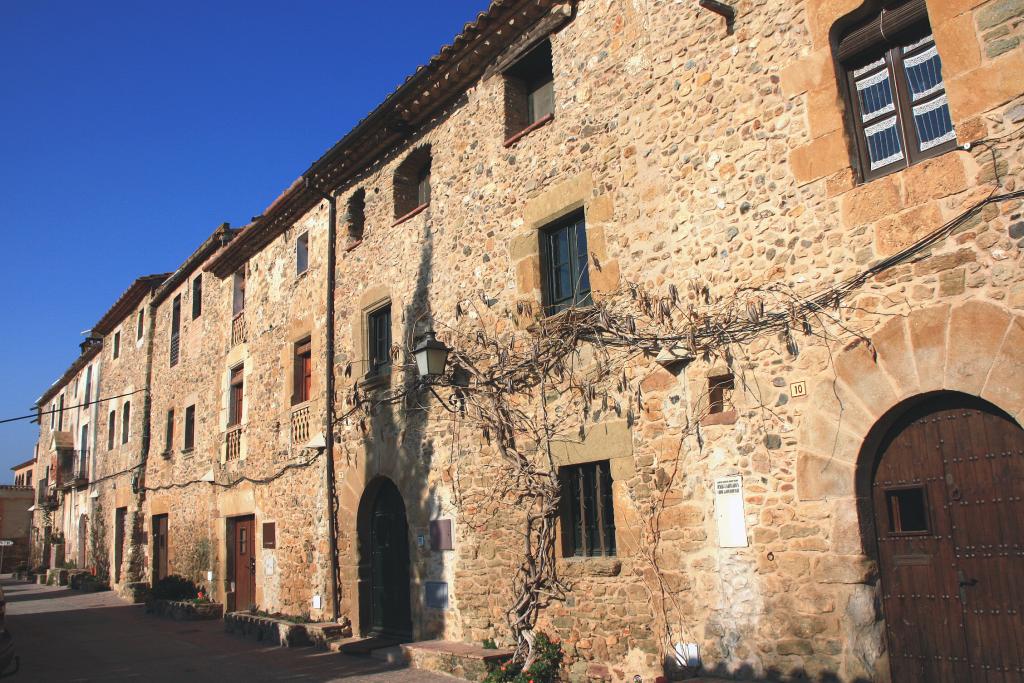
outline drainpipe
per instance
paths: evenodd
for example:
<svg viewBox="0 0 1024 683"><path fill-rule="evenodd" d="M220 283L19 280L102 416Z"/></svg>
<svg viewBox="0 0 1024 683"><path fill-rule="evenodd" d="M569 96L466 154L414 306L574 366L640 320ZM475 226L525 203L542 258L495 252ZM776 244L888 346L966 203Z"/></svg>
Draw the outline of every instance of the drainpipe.
<svg viewBox="0 0 1024 683"><path fill-rule="evenodd" d="M308 176L305 180L305 187L329 202L326 277L326 349L325 390L326 396L325 461L326 492L330 561L330 586L332 610L332 619L336 622L340 615L339 575L335 504L334 435L334 418L335 378L334 373L335 339L336 224L337 213L336 197L321 190Z"/></svg>

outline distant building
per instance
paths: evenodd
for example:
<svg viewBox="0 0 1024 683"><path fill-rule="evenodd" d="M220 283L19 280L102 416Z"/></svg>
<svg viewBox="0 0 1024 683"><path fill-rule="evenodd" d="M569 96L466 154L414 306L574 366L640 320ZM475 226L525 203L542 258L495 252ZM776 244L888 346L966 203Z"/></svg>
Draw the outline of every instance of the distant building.
<svg viewBox="0 0 1024 683"><path fill-rule="evenodd" d="M35 464L35 457L29 460L14 466L10 469L13 471L13 485L19 487L33 487L33 479Z"/></svg>

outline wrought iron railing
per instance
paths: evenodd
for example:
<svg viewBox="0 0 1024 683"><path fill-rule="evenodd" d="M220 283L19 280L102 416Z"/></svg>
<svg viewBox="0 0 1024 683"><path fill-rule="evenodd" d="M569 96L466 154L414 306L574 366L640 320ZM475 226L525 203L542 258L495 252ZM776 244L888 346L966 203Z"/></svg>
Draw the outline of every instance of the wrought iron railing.
<svg viewBox="0 0 1024 683"><path fill-rule="evenodd" d="M291 444L301 446L308 442L310 433L310 406L307 404L293 408L291 414Z"/></svg>
<svg viewBox="0 0 1024 683"><path fill-rule="evenodd" d="M246 327L244 313L244 311L237 314L232 320L231 337L231 343L233 346L246 342Z"/></svg>
<svg viewBox="0 0 1024 683"><path fill-rule="evenodd" d="M81 485L88 482L88 450L68 450L61 454L59 464L59 471L58 482L60 487L65 488Z"/></svg>
<svg viewBox="0 0 1024 683"><path fill-rule="evenodd" d="M237 460L240 458L241 446L242 426L230 427L226 434L226 446L225 457L227 461Z"/></svg>

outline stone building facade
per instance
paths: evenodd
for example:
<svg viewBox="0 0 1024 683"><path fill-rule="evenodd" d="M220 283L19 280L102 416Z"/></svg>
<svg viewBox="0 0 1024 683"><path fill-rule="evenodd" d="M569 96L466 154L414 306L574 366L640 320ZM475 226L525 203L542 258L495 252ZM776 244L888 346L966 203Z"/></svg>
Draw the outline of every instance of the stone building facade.
<svg viewBox="0 0 1024 683"><path fill-rule="evenodd" d="M740 335L723 337L712 353L689 353L684 335L622 359L609 407L579 416L546 447L560 474L600 502L561 514L555 563L568 592L541 611L537 626L561 640L572 680L629 680L684 669L750 677L856 680L974 680L983 667L1019 676L1019 653L996 637L981 643L955 634L940 653L907 638L972 599L948 567L972 571L941 515L1022 472L1024 282L1020 185L1024 113L1023 7L1012 0L746 2L721 13L670 1L496 2L241 231L222 227L180 267L101 325L104 397L147 387L151 401L136 415L149 443L94 465L106 477L140 464L140 481L110 478L95 488L103 519L117 527L116 508L133 518L138 578L188 573L232 606L348 620L357 634L382 632L402 638L510 642L505 619L521 554L524 512L502 494L492 437L442 407L417 382L411 350L431 327L457 352L473 345L472 326L492 331L496 349L543 329L537 317L643 289L696 314L713 308ZM1001 452L1005 469L922 475L960 460L906 466L898 448L935 416L973 415L987 426L970 437L915 436L934 452L955 441L968 459ZM150 325L131 363L109 359L114 328L128 334L137 307ZM1010 594L1024 586L1024 560L1008 551L995 555ZM924 608L892 587L915 581L941 583ZM589 523L601 507L600 546L577 545L573 522ZM573 396L540 390L522 404L569 411ZM1023 635L1010 616L979 626L965 616L960 628ZM987 545L1019 548L1019 531L1005 523ZM987 513L1003 520L1021 517L1011 492ZM562 267L576 280L567 305L560 295ZM185 447L185 413L193 405L192 441ZM202 312L193 315L195 279L201 279ZM359 404L399 394L366 414ZM42 419L40 449L55 438ZM585 275L587 300L575 298Z"/></svg>

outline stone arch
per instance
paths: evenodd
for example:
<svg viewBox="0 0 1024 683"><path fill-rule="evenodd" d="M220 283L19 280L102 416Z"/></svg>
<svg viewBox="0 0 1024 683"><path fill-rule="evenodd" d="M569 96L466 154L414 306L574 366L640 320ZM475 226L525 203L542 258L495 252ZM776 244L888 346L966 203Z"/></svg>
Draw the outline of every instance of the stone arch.
<svg viewBox="0 0 1024 683"><path fill-rule="evenodd" d="M847 346L835 359L833 376L820 379L809 389L810 404L801 421L797 467L797 492L801 501L857 497L857 472L873 439L878 438L893 409L920 396L942 391L955 391L987 400L1021 423L1024 418L1024 318L990 302L972 301L956 305L942 304L892 318L870 337L870 344L860 340Z"/></svg>

